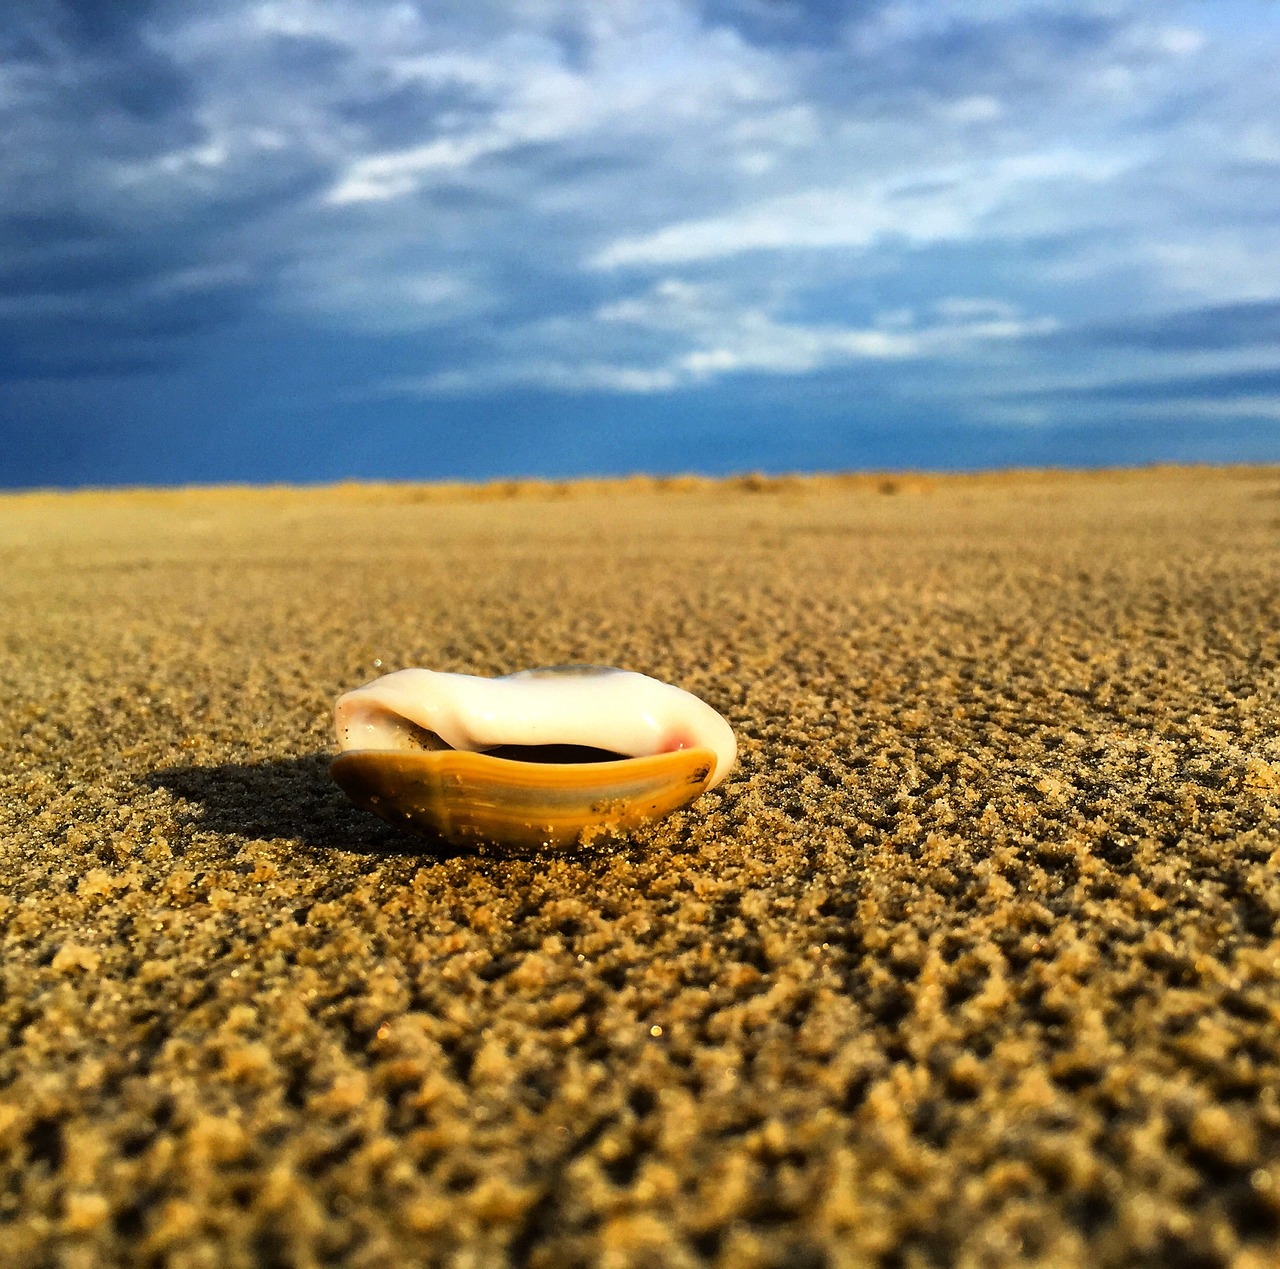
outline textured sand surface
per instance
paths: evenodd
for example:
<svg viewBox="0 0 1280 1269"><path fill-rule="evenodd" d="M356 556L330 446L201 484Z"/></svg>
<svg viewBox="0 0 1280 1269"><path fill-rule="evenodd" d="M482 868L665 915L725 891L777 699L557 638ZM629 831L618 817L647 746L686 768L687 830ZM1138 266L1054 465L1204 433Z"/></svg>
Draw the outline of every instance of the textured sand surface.
<svg viewBox="0 0 1280 1269"><path fill-rule="evenodd" d="M229 491L0 497L0 1264L607 1266L1280 1265L1280 472L1253 470L948 479L626 483L574 489ZM689 687L731 718L741 742L739 770L712 795L620 848L528 860L437 853L348 806L326 777L330 700L343 689L408 663L487 674L567 661L621 664Z"/></svg>

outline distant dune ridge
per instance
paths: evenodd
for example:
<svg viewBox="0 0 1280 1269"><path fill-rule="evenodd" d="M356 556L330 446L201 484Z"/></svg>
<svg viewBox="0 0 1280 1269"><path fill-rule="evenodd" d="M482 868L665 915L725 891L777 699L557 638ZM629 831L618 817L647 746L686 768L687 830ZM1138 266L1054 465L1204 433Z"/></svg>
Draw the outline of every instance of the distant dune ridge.
<svg viewBox="0 0 1280 1269"><path fill-rule="evenodd" d="M1280 1252L1280 470L1235 468L957 477L759 477L469 486L40 493L0 496L0 1169L0 1257L5 1265L698 1265L1276 1265ZM405 664L485 674L567 662L618 664L680 684L726 714L740 739L738 771L691 808L615 847L515 860L434 850L351 808L327 779L331 703L338 692Z"/></svg>

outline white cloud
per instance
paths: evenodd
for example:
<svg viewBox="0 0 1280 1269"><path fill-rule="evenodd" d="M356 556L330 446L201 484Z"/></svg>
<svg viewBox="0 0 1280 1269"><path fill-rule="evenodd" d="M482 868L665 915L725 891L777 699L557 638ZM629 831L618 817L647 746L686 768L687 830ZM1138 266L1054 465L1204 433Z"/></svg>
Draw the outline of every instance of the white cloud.
<svg viewBox="0 0 1280 1269"><path fill-rule="evenodd" d="M1198 52L1205 46L1207 37L1203 31L1192 27L1176 26L1160 27L1155 34L1155 41L1161 49L1178 57L1185 57Z"/></svg>
<svg viewBox="0 0 1280 1269"><path fill-rule="evenodd" d="M462 396L515 387L533 387L573 393L598 392L630 394L649 394L669 391L681 386L679 377L671 370L589 362L573 365L542 359L520 362L494 363L481 370L451 370L424 377L405 377L389 380L382 386L387 393L417 396Z"/></svg>
<svg viewBox="0 0 1280 1269"><path fill-rule="evenodd" d="M947 241L960 241L999 230L991 219L1020 200L1045 197L1045 185L1094 185L1116 178L1133 160L1062 151L1010 155L1001 159L915 171L891 181L853 188L828 187L772 198L723 215L673 224L653 233L618 239L593 255L589 264L599 270L630 266L662 266L723 258L749 251L795 249L866 249L885 239L897 239L918 246ZM1060 216L1046 207L1041 216L1045 230Z"/></svg>
<svg viewBox="0 0 1280 1269"><path fill-rule="evenodd" d="M422 178L429 173L465 167L478 157L502 148L504 142L497 138L472 137L462 140L444 139L402 151L359 158L350 163L345 172L325 196L326 201L334 205L390 199L412 192L420 186Z"/></svg>
<svg viewBox="0 0 1280 1269"><path fill-rule="evenodd" d="M434 34L425 24L404 52L387 51L383 71L398 86L454 87L472 90L483 103L477 112L446 122L446 135L396 150L351 153L326 199L334 204L394 199L422 189L434 174L468 167L478 160L527 146L587 142L614 149L689 127L710 125L731 137L742 152L760 154L762 142L785 147L805 131L807 107L802 103L771 111L780 90L771 61L739 42L702 28L687 5L651 0L649 4L623 3L587 11L584 33L593 46L588 69L567 64L563 47L533 22L527 29L504 30L466 53L429 49Z"/></svg>
<svg viewBox="0 0 1280 1269"><path fill-rule="evenodd" d="M1230 395L1220 399L1181 395L1155 380L1149 386L1149 396L1144 399L1115 399L1104 395L1095 400L1072 399L1072 414L1083 419L1118 421L1138 421L1161 424L1191 419L1215 422L1248 420L1267 424L1280 422L1280 396L1273 394ZM998 404L990 407L992 417L1008 416L1012 422L1022 413L1037 412L1046 421L1054 421L1056 413L1041 406L1009 406Z"/></svg>
<svg viewBox="0 0 1280 1269"><path fill-rule="evenodd" d="M748 302L726 289L670 277L641 295L603 305L594 313L595 337L581 331L578 342L588 346L611 345L612 359L593 357L570 364L550 353L531 356L531 349L553 348L564 338L563 321L550 330L528 329L516 332L517 351L497 354L483 367L398 379L385 386L391 391L422 395L449 395L531 386L574 392L607 391L648 394L702 385L739 374L797 376L835 367L970 354L992 344L1012 343L1056 329L1052 318L1023 318L1014 306L1000 300L968 298L945 301L937 307L937 319L919 326L901 312L868 326L780 318L761 304ZM637 348L651 346L656 336L666 347L642 360Z"/></svg>
<svg viewBox="0 0 1280 1269"><path fill-rule="evenodd" d="M414 260L415 252L403 247L389 247L385 256L373 254L364 258L362 268L334 268L321 259L291 265L283 284L295 312L321 319L329 326L385 334L418 331L473 319L495 307L495 298L480 283L462 273L425 269ZM345 267L353 262L349 255L341 261Z"/></svg>
<svg viewBox="0 0 1280 1269"><path fill-rule="evenodd" d="M1167 417L1171 412L1216 419L1248 418L1264 421L1280 423L1280 394L1238 396L1219 401L1196 399L1184 400L1174 399L1161 403L1163 417ZM1162 415L1153 409L1158 418Z"/></svg>
<svg viewBox="0 0 1280 1269"><path fill-rule="evenodd" d="M1268 227L1255 225L1244 228L1202 230L1193 236L1182 233L1175 237L1153 237L1140 248L1155 268L1162 284L1178 296L1204 303L1225 303L1273 298L1280 292L1280 238Z"/></svg>
<svg viewBox="0 0 1280 1269"><path fill-rule="evenodd" d="M1005 112L1002 104L996 97L989 95L969 95L952 102L943 103L941 113L948 122L956 124L975 124L988 123L1000 119Z"/></svg>
<svg viewBox="0 0 1280 1269"><path fill-rule="evenodd" d="M934 311L944 318L961 320L986 318L991 320L1008 319L1016 317L1017 307L1006 301L982 297L966 297L952 296L939 299L933 306Z"/></svg>

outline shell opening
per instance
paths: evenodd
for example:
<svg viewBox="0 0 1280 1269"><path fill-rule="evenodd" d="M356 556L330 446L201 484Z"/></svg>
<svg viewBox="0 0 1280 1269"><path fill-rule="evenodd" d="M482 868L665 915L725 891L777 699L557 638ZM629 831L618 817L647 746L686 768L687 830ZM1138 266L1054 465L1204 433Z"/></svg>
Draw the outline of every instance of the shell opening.
<svg viewBox="0 0 1280 1269"><path fill-rule="evenodd" d="M489 756L518 762L563 764L576 763L595 763L626 760L628 755L595 747L570 744L548 744L544 745L506 745L484 751Z"/></svg>

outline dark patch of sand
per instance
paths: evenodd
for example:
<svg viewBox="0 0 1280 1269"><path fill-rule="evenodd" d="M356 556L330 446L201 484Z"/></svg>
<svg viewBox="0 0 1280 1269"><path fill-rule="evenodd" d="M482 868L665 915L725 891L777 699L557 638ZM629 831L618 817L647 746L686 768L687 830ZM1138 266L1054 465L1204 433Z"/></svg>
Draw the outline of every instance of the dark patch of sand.
<svg viewBox="0 0 1280 1269"><path fill-rule="evenodd" d="M897 480L614 482L595 486L33 495L0 498L0 1259L6 1265L787 1265L1277 1265L1280 1257L1280 471L1238 470ZM326 777L330 702L343 689L409 663L488 674L564 662L616 663L682 684L727 714L741 737L740 768L718 791L619 848L529 860L438 853L349 807Z"/></svg>

